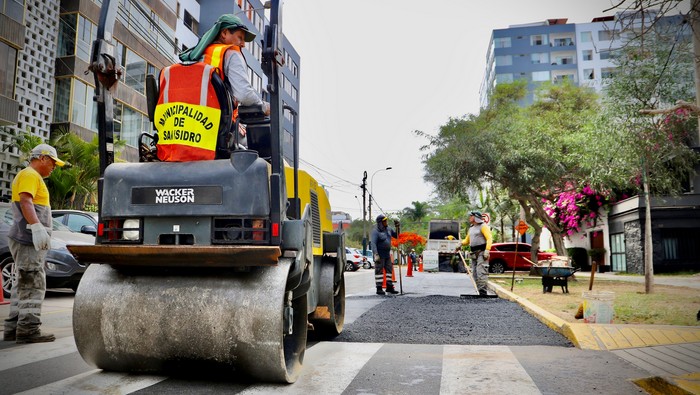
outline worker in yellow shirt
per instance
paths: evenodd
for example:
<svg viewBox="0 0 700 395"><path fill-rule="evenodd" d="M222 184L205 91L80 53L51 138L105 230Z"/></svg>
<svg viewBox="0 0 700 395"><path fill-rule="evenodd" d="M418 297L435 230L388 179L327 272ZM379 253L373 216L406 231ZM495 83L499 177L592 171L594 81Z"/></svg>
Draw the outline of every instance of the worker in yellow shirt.
<svg viewBox="0 0 700 395"><path fill-rule="evenodd" d="M470 211L469 216L470 227L464 240L462 240L461 246L470 246L471 271L480 296L487 296L488 271L488 263L489 253L492 243L492 234L489 226L484 223L482 213L478 211ZM457 251L461 248L460 246Z"/></svg>

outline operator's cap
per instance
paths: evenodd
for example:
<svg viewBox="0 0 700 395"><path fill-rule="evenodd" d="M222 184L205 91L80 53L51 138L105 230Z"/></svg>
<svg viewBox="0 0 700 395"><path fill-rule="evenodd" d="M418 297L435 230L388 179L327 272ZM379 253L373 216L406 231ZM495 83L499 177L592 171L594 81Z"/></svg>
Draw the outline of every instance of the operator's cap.
<svg viewBox="0 0 700 395"><path fill-rule="evenodd" d="M47 144L40 144L33 148L30 154L30 158L37 158L43 155L48 156L54 160L57 166L62 167L65 165L65 162L59 159L55 148Z"/></svg>
<svg viewBox="0 0 700 395"><path fill-rule="evenodd" d="M221 28L226 28L234 31L236 30L240 30L244 31L245 35L245 41L250 42L254 40L256 36L256 34L249 30L247 26L244 24L240 18L234 15L230 14L224 14L218 19L217 23L221 22Z"/></svg>

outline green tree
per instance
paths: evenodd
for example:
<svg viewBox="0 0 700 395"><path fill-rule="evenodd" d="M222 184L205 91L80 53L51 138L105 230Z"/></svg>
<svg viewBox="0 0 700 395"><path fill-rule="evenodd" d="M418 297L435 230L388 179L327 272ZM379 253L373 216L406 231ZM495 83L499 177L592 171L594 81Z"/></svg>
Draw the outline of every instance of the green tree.
<svg viewBox="0 0 700 395"><path fill-rule="evenodd" d="M687 180L697 164L698 156L690 147L697 129L697 119L681 109L677 113L653 116L643 115L643 112L654 114L658 109L669 106L678 100L691 100L695 94L693 77L691 71L695 64L692 53L689 27L684 25L680 27L657 24L653 27L641 29L646 33L625 44L614 60L618 67L606 90L605 100L609 123L605 138L615 137L634 144L626 144L622 152L608 152L608 157L616 156L626 178L613 180L624 187L626 183L642 189L646 207L644 245L645 289L647 293L653 293L653 249L651 226L650 194L678 194L681 190L683 181Z"/></svg>
<svg viewBox="0 0 700 395"><path fill-rule="evenodd" d="M597 160L590 148L589 134L598 110L597 97L592 91L569 84L554 85L546 84L537 92L538 101L528 107L520 107L526 91L526 82L519 81L512 84L500 84L495 89L491 106L485 109L477 116L471 115L458 119L451 119L441 127L437 137L416 132L429 140L423 151L429 151L424 162L426 170L426 179L435 185L440 196L465 196L470 188L480 190L494 186L507 191L509 199L516 201L522 206L530 224L536 226L538 220L551 230L557 251L561 254L565 253L561 231L544 209L542 199L550 200L560 191L577 184L588 178L595 168Z"/></svg>

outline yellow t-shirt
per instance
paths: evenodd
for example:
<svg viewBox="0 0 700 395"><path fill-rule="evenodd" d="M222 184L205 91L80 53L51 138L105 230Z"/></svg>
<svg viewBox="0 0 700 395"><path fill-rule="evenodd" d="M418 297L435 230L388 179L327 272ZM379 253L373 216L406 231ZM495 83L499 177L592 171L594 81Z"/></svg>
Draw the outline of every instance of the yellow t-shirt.
<svg viewBox="0 0 700 395"><path fill-rule="evenodd" d="M27 167L19 172L15 177L12 183L12 209L14 218L14 222L8 233L9 237L18 242L25 244L32 244L32 236L31 231L27 229L27 222L22 213L20 205L20 193L27 193L32 195L34 206L38 219L46 228L50 235L52 227L51 210L48 189L41 175L31 167Z"/></svg>

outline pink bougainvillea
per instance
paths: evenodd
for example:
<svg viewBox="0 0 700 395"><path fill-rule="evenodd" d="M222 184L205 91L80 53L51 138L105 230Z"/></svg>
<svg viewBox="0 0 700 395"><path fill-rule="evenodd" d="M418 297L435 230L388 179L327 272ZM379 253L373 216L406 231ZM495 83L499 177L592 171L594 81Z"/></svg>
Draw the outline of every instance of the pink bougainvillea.
<svg viewBox="0 0 700 395"><path fill-rule="evenodd" d="M611 202L609 195L597 192L587 185L577 191L563 192L556 196L553 202L545 201L545 209L549 216L553 218L558 224L566 236L570 236L580 231L584 224L589 227L595 226L601 214L601 211L606 209Z"/></svg>

